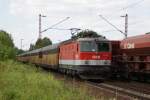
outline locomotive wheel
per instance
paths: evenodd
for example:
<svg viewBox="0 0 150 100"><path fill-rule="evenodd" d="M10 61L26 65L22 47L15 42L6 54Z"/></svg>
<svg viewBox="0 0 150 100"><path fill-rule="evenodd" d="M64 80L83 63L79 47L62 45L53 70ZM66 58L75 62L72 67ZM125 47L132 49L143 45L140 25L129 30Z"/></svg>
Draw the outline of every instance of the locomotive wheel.
<svg viewBox="0 0 150 100"><path fill-rule="evenodd" d="M68 76L70 72L69 73L69 69L68 70L67 68L66 73Z"/></svg>
<svg viewBox="0 0 150 100"><path fill-rule="evenodd" d="M73 69L72 72L72 76L75 76L76 73Z"/></svg>

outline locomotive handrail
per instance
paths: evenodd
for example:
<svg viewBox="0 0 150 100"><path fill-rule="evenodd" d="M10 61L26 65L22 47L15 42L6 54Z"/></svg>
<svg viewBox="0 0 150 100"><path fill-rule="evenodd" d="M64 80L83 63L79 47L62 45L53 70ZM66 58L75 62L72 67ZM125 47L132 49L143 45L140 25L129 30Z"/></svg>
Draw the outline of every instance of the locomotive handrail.
<svg viewBox="0 0 150 100"><path fill-rule="evenodd" d="M127 60L129 61L122 61L122 62L135 63L150 63L150 61L131 61Z"/></svg>

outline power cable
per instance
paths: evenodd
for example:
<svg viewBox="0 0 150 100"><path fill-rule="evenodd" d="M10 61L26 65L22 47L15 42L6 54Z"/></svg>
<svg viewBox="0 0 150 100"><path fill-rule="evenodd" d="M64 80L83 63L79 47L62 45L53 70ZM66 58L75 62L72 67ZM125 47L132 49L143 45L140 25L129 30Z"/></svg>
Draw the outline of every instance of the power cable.
<svg viewBox="0 0 150 100"><path fill-rule="evenodd" d="M145 0L141 0L139 1L138 1L127 6L122 9L123 10L134 7L135 6L139 4Z"/></svg>
<svg viewBox="0 0 150 100"><path fill-rule="evenodd" d="M53 28L55 26L62 23L63 22L69 19L71 17L68 17L64 19L53 25L46 29L42 31L41 32L41 33Z"/></svg>
<svg viewBox="0 0 150 100"><path fill-rule="evenodd" d="M119 32L124 34L124 32L123 32L118 28L106 19L101 15L99 15L102 19L106 21L107 23L113 27L118 31L119 31Z"/></svg>

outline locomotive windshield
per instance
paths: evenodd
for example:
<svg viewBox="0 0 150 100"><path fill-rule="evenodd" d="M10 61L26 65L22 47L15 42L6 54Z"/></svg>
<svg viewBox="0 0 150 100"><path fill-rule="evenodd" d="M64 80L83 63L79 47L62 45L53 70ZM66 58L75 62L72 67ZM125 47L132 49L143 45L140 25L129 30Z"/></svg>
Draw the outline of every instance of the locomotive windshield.
<svg viewBox="0 0 150 100"><path fill-rule="evenodd" d="M109 43L97 43L97 47L98 51L97 49L98 52L105 51L109 51Z"/></svg>
<svg viewBox="0 0 150 100"><path fill-rule="evenodd" d="M88 41L82 41L84 42L80 42L80 51L85 52L102 52L109 51L110 50L109 45L110 44L106 42L102 42Z"/></svg>
<svg viewBox="0 0 150 100"><path fill-rule="evenodd" d="M94 42L90 41L83 41L85 42L81 42L80 45L80 51L82 51L89 52L87 51L92 52L90 51L95 52L96 50L96 44Z"/></svg>

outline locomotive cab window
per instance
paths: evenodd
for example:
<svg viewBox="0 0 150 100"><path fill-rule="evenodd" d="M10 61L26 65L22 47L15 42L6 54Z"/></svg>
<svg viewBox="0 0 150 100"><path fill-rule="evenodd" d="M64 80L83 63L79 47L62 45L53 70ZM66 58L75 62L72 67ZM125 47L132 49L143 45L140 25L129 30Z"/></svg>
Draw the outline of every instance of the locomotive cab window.
<svg viewBox="0 0 150 100"><path fill-rule="evenodd" d="M96 50L96 46L94 42L88 41L83 41L85 42L80 42L80 51L87 52L95 52Z"/></svg>
<svg viewBox="0 0 150 100"><path fill-rule="evenodd" d="M109 43L103 43L99 42L101 43L97 43L97 46L98 52L105 51L109 51L110 50L109 47Z"/></svg>

